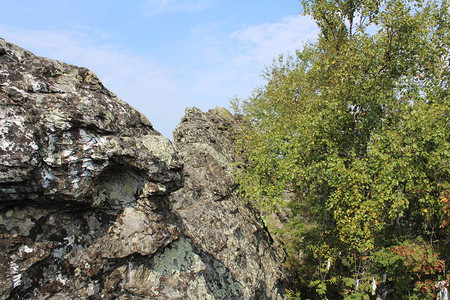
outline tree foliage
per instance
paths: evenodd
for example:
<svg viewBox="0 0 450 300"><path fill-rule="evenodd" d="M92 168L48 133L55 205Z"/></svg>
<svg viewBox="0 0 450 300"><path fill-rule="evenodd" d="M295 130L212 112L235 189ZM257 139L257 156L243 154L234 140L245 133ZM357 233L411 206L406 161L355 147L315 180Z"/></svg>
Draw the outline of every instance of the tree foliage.
<svg viewBox="0 0 450 300"><path fill-rule="evenodd" d="M435 295L448 284L447 265L449 256L450 136L450 105L448 88L450 71L450 22L448 1L366 0L303 0L303 7L315 20L321 31L317 42L308 44L293 56L280 56L264 74L267 84L235 108L245 117L247 126L239 137L239 145L245 160L238 175L242 191L250 200L258 203L267 212L289 211L283 229L277 231L289 254L288 264L298 273L298 291L304 299L370 299L378 298L401 299L423 299Z"/></svg>

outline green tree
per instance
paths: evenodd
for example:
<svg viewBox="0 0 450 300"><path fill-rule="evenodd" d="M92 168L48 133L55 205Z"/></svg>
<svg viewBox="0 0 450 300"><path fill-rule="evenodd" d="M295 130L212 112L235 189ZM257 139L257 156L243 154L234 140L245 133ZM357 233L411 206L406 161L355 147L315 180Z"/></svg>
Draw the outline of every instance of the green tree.
<svg viewBox="0 0 450 300"><path fill-rule="evenodd" d="M437 282L448 280L445 276L449 253L448 231L450 182L450 105L448 88L450 69L450 25L448 1L303 0L303 7L315 20L321 31L317 42L308 44L293 56L281 56L263 74L268 83L244 101L237 101L236 110L245 117L247 125L238 138L244 161L237 175L243 194L267 212L288 212L283 229L277 231L289 255L288 263L297 274L298 290L303 297L330 299L367 299L374 297L396 299L421 299L437 294Z"/></svg>

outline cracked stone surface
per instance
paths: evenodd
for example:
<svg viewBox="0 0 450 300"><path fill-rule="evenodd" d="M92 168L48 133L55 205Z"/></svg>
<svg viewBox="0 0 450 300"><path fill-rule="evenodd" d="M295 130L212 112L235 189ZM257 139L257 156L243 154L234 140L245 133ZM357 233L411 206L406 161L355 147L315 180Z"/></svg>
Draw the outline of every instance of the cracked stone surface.
<svg viewBox="0 0 450 300"><path fill-rule="evenodd" d="M236 160L233 136L234 131L239 129L240 120L223 108L216 108L204 113L196 108L188 108L181 122L174 131L174 143L185 159L184 176L185 180L184 187L170 195L173 208L180 216L184 225L184 234L190 238L196 245L201 245L202 249L224 264L230 278L242 284L240 292L241 299L283 299L283 278L284 270L280 263L284 258L284 253L278 248L274 247L273 242L258 213L255 209L243 202L239 197L234 176L235 168L233 164Z"/></svg>
<svg viewBox="0 0 450 300"><path fill-rule="evenodd" d="M175 143L159 134L144 116L110 92L91 71L35 55L0 38L0 299L284 299L282 284L282 253L275 248L256 211L239 201L233 176L233 157L231 128L239 123L225 110L219 109L206 113L190 108L175 132Z"/></svg>

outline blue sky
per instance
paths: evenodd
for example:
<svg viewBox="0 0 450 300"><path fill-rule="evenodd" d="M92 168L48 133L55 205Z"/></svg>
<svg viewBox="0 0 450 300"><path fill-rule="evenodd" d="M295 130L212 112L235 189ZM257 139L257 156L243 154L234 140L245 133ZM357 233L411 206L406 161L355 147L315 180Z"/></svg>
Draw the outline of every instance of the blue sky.
<svg viewBox="0 0 450 300"><path fill-rule="evenodd" d="M204 110L220 106L229 108L229 101L234 97L244 98L250 95L255 88L264 84L260 76L264 69L281 53L292 53L306 42L314 40L318 31L313 21L307 16L300 15L301 6L298 0L131 0L127 1L109 0L59 0L55 1L3 0L0 12L0 37L42 56L88 68L97 74L106 87L147 116L157 130L172 139L172 131L184 114L184 108L194 106Z"/></svg>

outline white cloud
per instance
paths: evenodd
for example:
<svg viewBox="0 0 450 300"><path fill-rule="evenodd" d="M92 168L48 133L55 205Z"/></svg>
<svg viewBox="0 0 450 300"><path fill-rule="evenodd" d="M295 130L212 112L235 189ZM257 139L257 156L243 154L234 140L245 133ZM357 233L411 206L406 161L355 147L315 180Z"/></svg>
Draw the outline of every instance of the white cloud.
<svg viewBox="0 0 450 300"><path fill-rule="evenodd" d="M224 22L201 24L192 30L191 34L185 41L185 51L192 51L192 49L200 53L203 64L208 65L224 65L223 70L234 69L237 74L247 73L256 69L260 72L275 59L281 54L291 53L292 54L297 50L302 48L306 42L311 42L316 39L319 31L314 21L308 16L296 15L286 17L278 22L272 23L266 23L255 25L244 25L239 29L232 32L222 33L224 28L230 24Z"/></svg>
<svg viewBox="0 0 450 300"><path fill-rule="evenodd" d="M299 15L297 16L290 16L285 18L279 22L275 23L266 23L258 25L248 26L242 28L230 34L230 39L236 43L236 51L237 55L234 57L233 61L238 64L254 61L266 63L270 62L279 55L283 53L293 52L303 46L305 42L312 41L317 37L318 31L317 27L313 19L308 16Z"/></svg>
<svg viewBox="0 0 450 300"><path fill-rule="evenodd" d="M173 12L197 12L214 6L214 0L147 0L142 3L140 7L143 12L148 15L155 15L160 13Z"/></svg>
<svg viewBox="0 0 450 300"><path fill-rule="evenodd" d="M191 35L187 38L183 49L186 53L190 51L199 53L197 60L184 68L192 70L193 76L189 79L192 93L199 95L198 99L214 99L214 104L228 106L227 100L234 96L244 98L250 95L254 89L264 84L264 80L260 77L266 66L271 65L273 60L283 53L294 53L296 49L301 49L306 42L313 41L317 38L318 31L314 21L309 17L298 15L286 17L278 22L261 24L249 26L243 26L237 30L227 33L226 28L231 24L224 22L201 24L192 30ZM209 91L210 97L205 96Z"/></svg>
<svg viewBox="0 0 450 300"><path fill-rule="evenodd" d="M0 25L0 36L13 43L33 52L37 55L43 56L80 66L88 68L96 73L105 86L115 93L122 99L130 104L146 115L156 128L166 136L171 138L171 132L176 123L182 115L185 106L182 95L176 82L169 73L163 70L150 60L131 54L118 44L101 43L81 32L67 32L33 31L14 28ZM176 114L177 121L167 117Z"/></svg>

